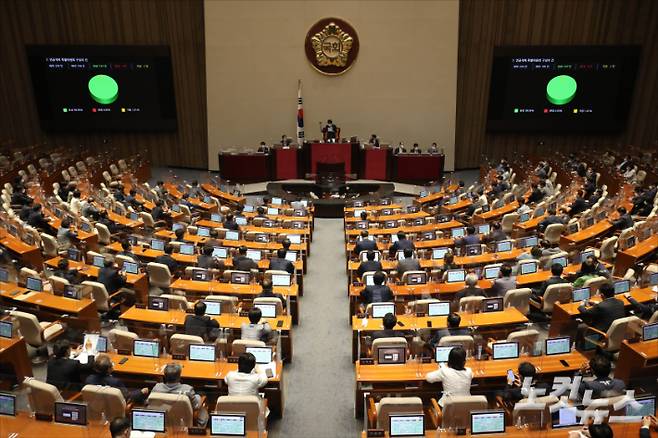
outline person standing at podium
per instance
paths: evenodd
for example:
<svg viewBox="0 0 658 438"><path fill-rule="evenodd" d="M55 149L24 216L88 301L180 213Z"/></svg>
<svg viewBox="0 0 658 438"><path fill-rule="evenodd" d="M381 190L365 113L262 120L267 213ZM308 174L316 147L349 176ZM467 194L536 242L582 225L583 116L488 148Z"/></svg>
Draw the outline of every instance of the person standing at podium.
<svg viewBox="0 0 658 438"><path fill-rule="evenodd" d="M337 138L338 128L333 122L331 119L327 119L327 123L322 129L322 131L325 136L325 140L330 143L335 143Z"/></svg>

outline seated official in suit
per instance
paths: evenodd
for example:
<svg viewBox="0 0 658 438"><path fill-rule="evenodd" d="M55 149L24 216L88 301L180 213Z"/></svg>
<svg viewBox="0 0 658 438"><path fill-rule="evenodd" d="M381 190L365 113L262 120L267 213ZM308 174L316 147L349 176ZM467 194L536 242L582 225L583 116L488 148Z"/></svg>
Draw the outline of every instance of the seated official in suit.
<svg viewBox="0 0 658 438"><path fill-rule="evenodd" d="M208 269L215 269L219 270L224 269L224 262L212 256L214 248L207 245L203 247L202 252L197 258L197 266L201 268Z"/></svg>
<svg viewBox="0 0 658 438"><path fill-rule="evenodd" d="M248 318L250 322L241 324L241 339L246 340L255 340L267 342L272 335L272 329L268 322L260 323L262 313L260 309L256 307L254 307L248 311Z"/></svg>
<svg viewBox="0 0 658 438"><path fill-rule="evenodd" d="M396 270L400 279L404 273L408 271L416 271L421 270L420 263L417 259L413 258L414 253L411 248L405 248L403 251L404 259L398 261Z"/></svg>
<svg viewBox="0 0 658 438"><path fill-rule="evenodd" d="M111 438L130 438L131 434L131 420L127 417L123 418L117 417L110 422L109 427Z"/></svg>
<svg viewBox="0 0 658 438"><path fill-rule="evenodd" d="M112 361L108 355L101 353L96 356L93 367L93 373L88 376L84 384L93 385L109 386L120 390L127 402L128 401L143 403L149 392L148 388L143 388L140 390L128 390L120 379L112 375L113 367Z"/></svg>
<svg viewBox="0 0 658 438"><path fill-rule="evenodd" d="M501 267L499 271L499 277L494 282L491 289L491 296L504 297L507 291L511 290L516 288L516 277L512 275L512 268L510 264L504 263Z"/></svg>
<svg viewBox="0 0 658 438"><path fill-rule="evenodd" d="M408 248L415 250L415 244L410 240L408 240L405 233L401 231L397 233L398 240L391 245L389 249L389 256L392 260L398 251Z"/></svg>
<svg viewBox="0 0 658 438"><path fill-rule="evenodd" d="M131 243L127 240L122 240L121 243L122 251L118 252L117 255L119 255L130 258L133 262L139 263L139 259L137 257L132 251L132 247Z"/></svg>
<svg viewBox="0 0 658 438"><path fill-rule="evenodd" d="M449 314L447 318L447 328L443 328L436 331L432 336L429 342L433 348L438 346L440 339L446 336L463 336L470 335L469 329L466 327L460 327L461 322L461 318L459 314L454 312Z"/></svg>
<svg viewBox="0 0 658 438"><path fill-rule="evenodd" d="M622 206L617 208L617 212L619 213L619 218L612 221L613 226L615 230L621 230L632 227L634 223L632 216L628 213L625 207Z"/></svg>
<svg viewBox="0 0 658 438"><path fill-rule="evenodd" d="M259 146L257 150L257 152L264 153L269 153L270 151L270 147L263 141L261 141Z"/></svg>
<svg viewBox="0 0 658 438"><path fill-rule="evenodd" d="M415 154L421 154L422 152L421 148L420 148L418 143L413 143L413 145L410 151L410 153Z"/></svg>
<svg viewBox="0 0 658 438"><path fill-rule="evenodd" d="M526 362L519 363L519 365L513 382L508 381L504 390L500 391L499 394L504 401L515 403L525 398L528 398L529 394L524 392L524 383L526 379L531 379L531 387L535 387L537 396L548 395L551 389L552 384L544 382L532 382L536 375L536 368L532 363Z"/></svg>
<svg viewBox="0 0 658 438"><path fill-rule="evenodd" d="M545 292L548 287L555 284L559 284L568 283L566 279L562 278L563 271L563 267L561 264L555 263L551 266L551 277L544 281L539 289L533 289L532 294L536 297L543 297Z"/></svg>
<svg viewBox="0 0 658 438"><path fill-rule="evenodd" d="M164 254L159 255L155 258L154 262L166 265L169 269L171 275L177 275L178 271L179 271L180 267L179 263L173 258L171 254L173 253L174 248L173 244L167 243L164 248Z"/></svg>
<svg viewBox="0 0 658 438"><path fill-rule="evenodd" d="M580 314L588 320L590 326L604 333L606 333L613 322L617 319L625 317L624 303L615 297L614 285L610 282L606 282L599 287L598 292L603 297L603 301L594 305L589 301L585 304L581 304L578 308Z"/></svg>
<svg viewBox="0 0 658 438"><path fill-rule="evenodd" d="M582 398L587 390L592 390L591 398L606 398L619 396L625 394L626 386L623 380L615 378L610 378L612 367L609 359L601 355L596 355L590 359L589 364L584 366L581 372L585 372L592 371L594 379L584 378L581 382L579 389L579 393Z"/></svg>
<svg viewBox="0 0 658 438"><path fill-rule="evenodd" d="M275 298L279 298L282 303L283 309L286 309L287 305L286 299L283 295L273 292L273 285L271 280L266 278L262 280L262 292L257 297Z"/></svg>
<svg viewBox="0 0 658 438"><path fill-rule="evenodd" d="M339 128L335 125L331 119L329 119L326 124L322 129L322 131L325 137L326 141L331 143L335 143L337 139Z"/></svg>
<svg viewBox="0 0 658 438"><path fill-rule="evenodd" d="M537 225L538 232L543 233L549 225L556 224L566 224L564 217L558 216L555 208L549 208L547 212L547 216Z"/></svg>
<svg viewBox="0 0 658 438"><path fill-rule="evenodd" d="M479 244L482 242L479 235L475 233L476 231L475 227L471 225L466 227L466 235L463 237L455 241L455 245L459 246L463 246Z"/></svg>
<svg viewBox="0 0 658 438"><path fill-rule="evenodd" d="M214 341L218 337L220 327L218 322L210 316L205 315L206 311L206 304L202 301L197 301L194 306L194 314L186 316L184 324L184 333L187 335L200 336L206 341L210 340Z"/></svg>
<svg viewBox="0 0 658 438"><path fill-rule="evenodd" d="M454 396L471 396L470 390L473 374L471 368L465 367L466 359L466 352L460 345L451 349L448 358L447 366L441 363L438 370L430 372L426 375L426 381L430 383L442 382L443 391L438 403L442 408L448 398Z"/></svg>
<svg viewBox="0 0 658 438"><path fill-rule="evenodd" d="M639 302L629 293L625 293L624 295L631 304L634 311L637 316L645 320L649 320L654 313L658 310L658 302L652 301L644 303Z"/></svg>
<svg viewBox="0 0 658 438"><path fill-rule="evenodd" d="M375 240L369 239L369 234L367 230L362 230L360 233L360 238L356 241L354 249L354 254L358 256L362 251L377 250L377 244Z"/></svg>
<svg viewBox="0 0 658 438"><path fill-rule="evenodd" d="M78 273L77 269L70 269L69 263L68 259L63 258L58 261L57 269L53 270L53 275L63 278L69 281L70 284L78 284L82 281Z"/></svg>
<svg viewBox="0 0 658 438"><path fill-rule="evenodd" d="M259 395L260 389L264 387L268 382L268 377L263 373L255 372L256 360L254 355L250 353L242 353L238 359L238 370L228 372L224 379L228 389L228 394L232 396Z"/></svg>
<svg viewBox="0 0 658 438"><path fill-rule="evenodd" d="M543 198L544 196L544 192L540 189L538 184L536 183L532 183L531 186L531 193L528 197L527 202L531 204L534 203L540 202Z"/></svg>
<svg viewBox="0 0 658 438"><path fill-rule="evenodd" d="M488 237L488 240L494 242L502 241L510 239L509 238L509 237L502 229L500 222L496 221L491 224L492 231Z"/></svg>
<svg viewBox="0 0 658 438"><path fill-rule="evenodd" d="M166 220L170 218L170 214L165 208L164 202L161 198L155 201L155 205L151 211L151 215L154 221L161 221Z"/></svg>
<svg viewBox="0 0 658 438"><path fill-rule="evenodd" d="M123 304L130 305L134 302L134 291L124 288L127 283L127 279L126 275L120 272L113 261L109 256L106 256L103 267L99 271L98 277L97 281L105 286L107 293L110 295L122 289L123 293L113 298L113 300L126 299Z"/></svg>
<svg viewBox="0 0 658 438"><path fill-rule="evenodd" d="M478 286L478 276L473 273L468 273L465 278L465 288L455 294L452 301L452 305L453 311L457 311L459 307L459 302L461 298L475 296L480 296L485 297L487 296L483 290Z"/></svg>
<svg viewBox="0 0 658 438"><path fill-rule="evenodd" d="M69 340L63 339L58 339L53 346L53 355L49 360L47 364L47 375L46 382L55 386L61 391L66 390L80 390L82 386L80 378L81 374L89 374L92 370L93 358L89 357L87 363L83 364L79 361L75 359L69 358L71 352ZM76 355L82 351L82 345L75 351Z"/></svg>
<svg viewBox="0 0 658 438"><path fill-rule="evenodd" d="M395 330L394 329L397 323L397 319L395 315L391 313L387 313L384 317L382 322L384 329L375 331L372 333L371 337L373 341L379 338L400 337L404 337L404 332Z"/></svg>
<svg viewBox="0 0 658 438"><path fill-rule="evenodd" d="M585 198L584 191L580 189L577 193L577 197L569 207L568 209L571 216L574 216L579 214L586 210L588 206L588 202Z"/></svg>
<svg viewBox="0 0 658 438"><path fill-rule="evenodd" d="M388 286L383 284L386 278L385 274L378 270L373 277L374 286L367 286L362 290L360 295L366 304L382 302L389 302L394 300L394 294Z"/></svg>
<svg viewBox="0 0 658 438"><path fill-rule="evenodd" d="M604 265L599 261L595 255L589 255L586 259L581 265L580 269L575 275L576 278L587 276L591 277L602 276L607 278L611 277L610 273Z"/></svg>
<svg viewBox="0 0 658 438"><path fill-rule="evenodd" d="M218 239L219 235L217 229L212 228L209 233L210 235L209 239L205 241L205 246L216 247L222 246L222 241Z"/></svg>
<svg viewBox="0 0 658 438"><path fill-rule="evenodd" d="M77 236L75 232L70 229L72 225L72 221L69 217L65 217L61 222L60 226L57 231L56 239L59 251L66 250L74 246L74 241Z"/></svg>
<svg viewBox="0 0 658 438"><path fill-rule="evenodd" d="M371 250L366 253L366 261L361 262L357 270L358 277L361 278L365 272L371 272L382 271L383 269L381 262L375 260L375 251Z"/></svg>
<svg viewBox="0 0 658 438"><path fill-rule="evenodd" d="M294 264L290 261L285 258L287 252L284 248L277 249L277 256L270 259L269 270L276 270L285 271L292 275L293 275L295 271Z"/></svg>
<svg viewBox="0 0 658 438"><path fill-rule="evenodd" d="M268 219L267 215L265 214L266 212L265 208L262 206L258 206L256 210L257 215L253 218L263 219L264 220Z"/></svg>
<svg viewBox="0 0 658 438"><path fill-rule="evenodd" d="M185 240L185 236L186 230L183 228L179 228L174 231L175 238L174 242L177 242L182 244L187 243L192 243L186 239Z"/></svg>
<svg viewBox="0 0 658 438"><path fill-rule="evenodd" d="M517 261L531 260L535 260L539 261L541 259L542 255L542 248L537 245L536 245L531 248L530 252L527 252L523 253L516 258Z"/></svg>
<svg viewBox="0 0 658 438"><path fill-rule="evenodd" d="M248 250L246 246L241 246L238 251L238 255L233 258L233 270L249 271L252 269L258 269L258 265L256 261L246 256Z"/></svg>
<svg viewBox="0 0 658 438"><path fill-rule="evenodd" d="M153 388L151 392L156 393L177 394L186 395L189 399L193 409L196 414L195 425L201 427L205 427L209 418L207 410L203 406L201 396L195 393L194 389L191 385L180 383L182 367L179 363L170 363L165 366L163 373L163 382L157 383Z"/></svg>
<svg viewBox="0 0 658 438"><path fill-rule="evenodd" d="M227 229L228 230L239 231L239 226L235 220L234 215L231 213L227 213L227 214L223 223L223 228Z"/></svg>

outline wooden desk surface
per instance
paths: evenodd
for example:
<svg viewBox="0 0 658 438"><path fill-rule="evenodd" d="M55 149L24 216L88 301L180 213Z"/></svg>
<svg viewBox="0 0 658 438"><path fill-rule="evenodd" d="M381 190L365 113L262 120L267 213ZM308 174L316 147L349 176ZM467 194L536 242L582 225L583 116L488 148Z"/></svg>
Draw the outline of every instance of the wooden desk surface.
<svg viewBox="0 0 658 438"><path fill-rule="evenodd" d="M367 220L371 222L383 222L389 220L411 220L419 218L424 218L431 215L424 211L421 210L413 213L399 213L391 215L368 215ZM360 222L362 219L359 217L355 217L352 215L347 215L345 218L345 222L348 223Z"/></svg>
<svg viewBox="0 0 658 438"><path fill-rule="evenodd" d="M640 302L646 302L655 300L656 294L649 288L637 288L631 290L631 296ZM577 308L581 305L580 301L562 304L556 302L555 306L560 308L561 311L565 312L572 317L580 314ZM629 301L621 294L616 296L616 298L620 299L624 304L627 307L631 305ZM598 304L602 299L600 295L595 295L589 300Z"/></svg>
<svg viewBox="0 0 658 438"><path fill-rule="evenodd" d="M91 306L95 308L95 304L93 300L86 298L78 300L55 295L44 292L36 292L21 287L14 283L4 283L0 282L0 296L4 299L50 308L63 314L79 314L83 312Z"/></svg>
<svg viewBox="0 0 658 438"><path fill-rule="evenodd" d="M244 225L240 227L241 231L246 232L253 232L267 234L296 234L305 236L309 236L313 233L309 225L303 228L295 228L273 227L272 228L266 227L259 227L251 224L249 225Z"/></svg>
<svg viewBox="0 0 658 438"><path fill-rule="evenodd" d="M484 222L497 219L502 216L506 214L514 212L518 209L519 205L517 201L514 201L503 206L489 211L477 214L473 216L473 221L477 223L478 222Z"/></svg>
<svg viewBox="0 0 658 438"><path fill-rule="evenodd" d="M454 246L454 239L450 238L440 238L442 239L422 240L414 240L414 246L418 249L427 249L443 247L450 247ZM388 251L391 245L390 243L377 242L377 248L381 251ZM355 243L346 243L346 251L353 252L355 247Z"/></svg>
<svg viewBox="0 0 658 438"><path fill-rule="evenodd" d="M537 367L538 374L551 374L578 371L583 364L588 362L587 358L578 351L560 355L544 356L523 356L513 359L490 360L478 361L471 358L467 359L466 366L471 368L474 373L474 379L505 378L508 369L516 370L521 361L528 361ZM434 363L419 364L413 360L403 365L361 365L358 361L355 366L357 382L377 382L424 381L427 373L438 369L438 365ZM559 360L565 360L569 366L565 367Z"/></svg>
<svg viewBox="0 0 658 438"><path fill-rule="evenodd" d="M418 226L410 226L391 228L369 228L368 230L371 235L385 235L396 234L400 231L407 233L416 233L420 232L441 230L459 227L463 227L464 224L454 219L450 221L441 223L435 223ZM359 236L362 230L356 229L352 230L346 230L345 233L348 236Z"/></svg>
<svg viewBox="0 0 658 438"><path fill-rule="evenodd" d="M443 205L441 208L445 211L451 213L464 209L472 205L472 200L468 199L460 199L456 204L448 205Z"/></svg>
<svg viewBox="0 0 658 438"><path fill-rule="evenodd" d="M507 438L563 438L567 437L569 431L577 431L583 428L580 426L568 428L533 430L525 428L520 429L512 426L508 426L503 434L471 435L470 431L461 435L457 435L451 431L443 431L425 430L424 438L468 437L474 436L475 437L503 436ZM613 431L615 437L638 437L641 423L612 423L610 425ZM651 434L652 438L658 436L658 432L652 429ZM361 438L367 438L367 431L362 431ZM389 438L389 434L385 433L384 437Z"/></svg>
<svg viewBox="0 0 658 438"><path fill-rule="evenodd" d="M395 296L417 296L425 294L448 294L455 293L465 288L465 282L447 283L442 283L430 282L423 285L404 285L388 284ZM356 286L350 283L349 290L350 297L356 297L360 296L360 292L366 287L363 285ZM478 286L482 289L488 289L492 287L492 282L489 280L478 280Z"/></svg>
<svg viewBox="0 0 658 438"><path fill-rule="evenodd" d="M607 220L603 220L594 224L590 227L581 230L575 233L568 235L562 235L560 239L560 246L563 247L571 245L577 245L582 244L601 235L613 229L612 223Z"/></svg>
<svg viewBox="0 0 658 438"><path fill-rule="evenodd" d="M262 291L262 286L259 284L242 284L222 283L215 281L208 282L191 280L177 279L171 285L171 289L179 289L193 292L211 294L247 295L259 295ZM274 286L272 291L287 296L296 297L298 294L298 285L294 284L288 287Z"/></svg>
<svg viewBox="0 0 658 438"><path fill-rule="evenodd" d="M514 307L511 307L499 312L479 313L472 314L460 313L461 318L460 327L482 327L504 325L512 325L526 323L528 322L527 317ZM418 317L410 314L408 315L397 315L398 322L402 322L405 326L397 326L396 330L405 330L428 329L427 322L431 321L432 325L431 329L447 328L447 316L425 317ZM367 326L362 325L363 319L352 316L352 327L353 331L374 331L383 329L382 318L366 318Z"/></svg>
<svg viewBox="0 0 658 438"><path fill-rule="evenodd" d="M658 339L653 339L655 340L630 343L624 341L627 347L634 351L643 357L648 360L658 359Z"/></svg>
<svg viewBox="0 0 658 438"><path fill-rule="evenodd" d="M15 253L22 255L30 252L39 251L38 246L34 245L29 245L24 242L20 239L8 233L6 229L0 227L0 244Z"/></svg>
<svg viewBox="0 0 658 438"><path fill-rule="evenodd" d="M654 234L647 239L638 243L632 247L621 252L624 254L633 257L637 259L645 256L658 248L658 234Z"/></svg>
<svg viewBox="0 0 658 438"><path fill-rule="evenodd" d="M536 273L519 275L516 276L517 282L517 287L524 287L528 285L533 284L540 283L545 281L552 276L551 271L549 270L538 270ZM563 275L570 274L574 274L580 270L581 266L580 264L570 264L565 267L563 271Z"/></svg>
<svg viewBox="0 0 658 438"><path fill-rule="evenodd" d="M523 222L516 222L513 224L513 228L525 233L535 229L547 216L546 214L537 217L531 218L527 221Z"/></svg>
<svg viewBox="0 0 658 438"><path fill-rule="evenodd" d="M241 196L234 195L220 190L216 187L208 183L204 183L200 185L202 189L214 196L237 204L245 204L245 198Z"/></svg>
<svg viewBox="0 0 658 438"><path fill-rule="evenodd" d="M384 209L398 209L402 208L402 205L398 204L391 204L387 205L369 205L361 207L346 207L344 208L344 212L352 212L352 213L357 210L374 211L378 211Z"/></svg>
<svg viewBox="0 0 658 438"><path fill-rule="evenodd" d="M89 265L79 261L69 260L69 268L76 269L84 276L97 278L101 269L93 265ZM146 275L145 273L133 274L127 273L126 275L127 283L134 284L145 279ZM57 268L59 260L63 258L59 256L54 258L50 259L45 262L50 268ZM138 247L132 247L137 251Z"/></svg>

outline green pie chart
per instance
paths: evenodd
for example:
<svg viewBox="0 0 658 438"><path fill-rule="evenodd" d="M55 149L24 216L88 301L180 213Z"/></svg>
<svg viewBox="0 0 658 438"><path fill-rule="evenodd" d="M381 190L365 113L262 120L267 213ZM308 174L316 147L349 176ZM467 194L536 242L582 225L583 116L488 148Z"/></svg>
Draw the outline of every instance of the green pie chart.
<svg viewBox="0 0 658 438"><path fill-rule="evenodd" d="M88 87L91 97L97 102L101 104L112 104L118 97L118 84L111 76L100 74L92 77L88 83Z"/></svg>
<svg viewBox="0 0 658 438"><path fill-rule="evenodd" d="M569 103L575 96L577 89L577 85L576 81L573 77L566 75L560 75L551 79L546 86L546 96L549 101L550 102L556 105L563 105Z"/></svg>

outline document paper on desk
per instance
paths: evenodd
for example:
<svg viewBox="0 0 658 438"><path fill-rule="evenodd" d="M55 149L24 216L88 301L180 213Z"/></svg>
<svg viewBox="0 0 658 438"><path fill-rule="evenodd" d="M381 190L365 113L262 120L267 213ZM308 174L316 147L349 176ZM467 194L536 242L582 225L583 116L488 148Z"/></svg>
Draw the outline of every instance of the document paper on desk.
<svg viewBox="0 0 658 438"><path fill-rule="evenodd" d="M272 378L276 378L277 376L277 370L276 363L277 362L273 361L267 364L261 364L257 366L258 368L259 373L264 374L266 374L266 370L269 369L271 370Z"/></svg>
<svg viewBox="0 0 658 438"><path fill-rule="evenodd" d="M37 294L37 292L28 292L12 297L16 300L22 301L26 300L31 297Z"/></svg>

